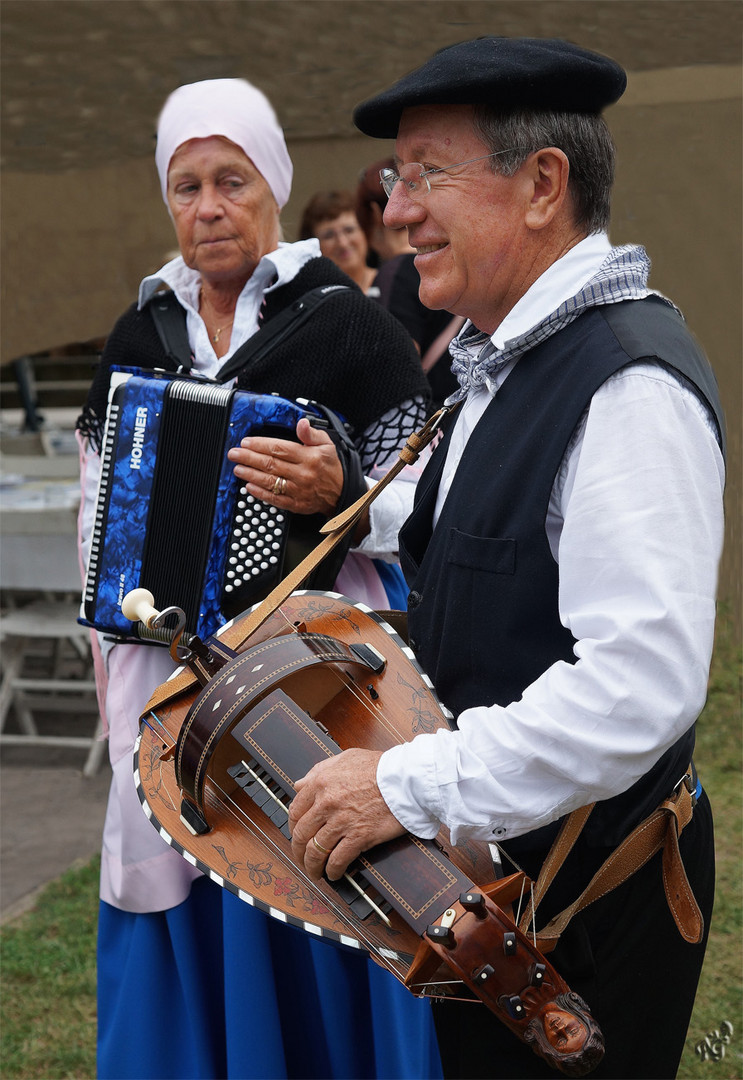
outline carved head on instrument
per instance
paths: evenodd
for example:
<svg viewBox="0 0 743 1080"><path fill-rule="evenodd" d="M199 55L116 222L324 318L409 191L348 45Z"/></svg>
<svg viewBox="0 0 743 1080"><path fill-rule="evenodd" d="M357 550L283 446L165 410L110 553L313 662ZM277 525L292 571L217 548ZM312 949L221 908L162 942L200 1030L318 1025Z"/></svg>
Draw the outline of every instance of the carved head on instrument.
<svg viewBox="0 0 743 1080"><path fill-rule="evenodd" d="M530 1022L524 1033L524 1039L538 1055L542 1057L552 1066L568 1076L581 1077L592 1071L604 1056L604 1044L601 1032L582 998L573 992L558 995L553 1001L548 1002Z"/></svg>

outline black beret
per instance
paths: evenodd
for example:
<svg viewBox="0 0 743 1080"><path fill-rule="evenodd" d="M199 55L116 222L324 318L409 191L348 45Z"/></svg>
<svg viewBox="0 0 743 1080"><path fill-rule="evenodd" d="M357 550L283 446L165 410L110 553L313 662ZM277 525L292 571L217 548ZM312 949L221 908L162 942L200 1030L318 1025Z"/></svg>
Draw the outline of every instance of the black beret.
<svg viewBox="0 0 743 1080"><path fill-rule="evenodd" d="M620 98L626 86L626 73L615 61L562 40L487 36L449 46L436 53L422 66L400 79L391 87L357 106L353 121L364 134L380 138L395 138L404 108L422 105L468 104L488 104L504 109L527 108L542 110L597 113Z"/></svg>

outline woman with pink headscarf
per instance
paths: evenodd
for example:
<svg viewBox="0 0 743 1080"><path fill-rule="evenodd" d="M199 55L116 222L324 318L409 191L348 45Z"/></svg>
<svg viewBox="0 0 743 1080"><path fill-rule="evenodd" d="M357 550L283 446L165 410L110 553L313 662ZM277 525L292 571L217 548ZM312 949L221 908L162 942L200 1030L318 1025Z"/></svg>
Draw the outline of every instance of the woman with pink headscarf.
<svg viewBox="0 0 743 1080"><path fill-rule="evenodd" d="M168 678L174 666L166 650L141 644L118 644L94 634L113 776L103 838L98 953L98 1077L270 1077L437 1076L440 1068L428 1003L418 1000L364 956L321 943L258 912L212 882L168 847L142 813L134 786L132 760L139 716L154 689ZM266 97L246 81L229 79L183 85L168 97L158 123L156 158L163 196L175 228L180 254L141 282L138 299L114 326L78 424L82 466L81 553L86 560L91 536L111 367L177 370L178 362L161 339L152 316L152 301L170 289L180 310L194 373L212 378L255 333L311 289L321 285L350 285L313 314L287 345L277 344L266 357L236 371L237 388L316 400L343 415L351 427L355 450L367 475L380 474L395 459L405 436L426 416L427 390L415 349L401 326L321 255L317 240L281 244L279 216L291 192L292 166L280 126ZM237 473L256 496L294 514L334 514L345 477L333 442L302 420L282 460L240 449L229 452ZM371 535L345 559L334 588L373 607L404 607L386 523L412 500L414 484L396 480L375 506ZM323 485L307 485L302 479L310 467L324 476Z"/></svg>

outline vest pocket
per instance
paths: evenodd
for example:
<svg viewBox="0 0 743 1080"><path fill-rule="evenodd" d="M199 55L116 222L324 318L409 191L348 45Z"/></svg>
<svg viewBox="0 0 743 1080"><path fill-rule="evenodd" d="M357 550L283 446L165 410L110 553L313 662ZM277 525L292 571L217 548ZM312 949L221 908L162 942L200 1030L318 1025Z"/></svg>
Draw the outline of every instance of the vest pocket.
<svg viewBox="0 0 743 1080"><path fill-rule="evenodd" d="M501 574L514 574L516 566L516 540L511 538L478 537L452 529L450 533L447 555L447 562L470 570Z"/></svg>
<svg viewBox="0 0 743 1080"><path fill-rule="evenodd" d="M456 715L467 705L489 703L495 699L494 690L507 673L502 670L500 615L518 581L516 570L516 539L481 537L450 529L446 538L445 561L439 564L439 572L421 580L422 605L410 613L411 636L425 644L419 655L422 665L432 679L441 698Z"/></svg>

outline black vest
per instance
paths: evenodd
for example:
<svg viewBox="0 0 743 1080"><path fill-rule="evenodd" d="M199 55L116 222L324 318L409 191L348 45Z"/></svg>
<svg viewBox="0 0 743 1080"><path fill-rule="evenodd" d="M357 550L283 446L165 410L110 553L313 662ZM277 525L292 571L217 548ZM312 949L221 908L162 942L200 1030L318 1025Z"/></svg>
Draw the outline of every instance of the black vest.
<svg viewBox="0 0 743 1080"><path fill-rule="evenodd" d="M551 554L545 531L546 514L555 477L574 430L596 390L615 372L635 360L656 361L684 377L716 416L722 445L723 420L715 380L707 361L675 310L660 298L650 298L591 309L553 337L521 357L470 435L435 531L431 521L450 432L437 447L418 484L414 510L400 533L400 559L410 589L408 619L411 645L441 698L456 716L469 706L513 703L553 662L575 663L574 638L560 622L558 611L559 569ZM693 726L630 791L596 807L586 831L599 844L613 844L658 804L682 774L692 755L694 738ZM519 847L548 840L542 828L517 842Z"/></svg>

